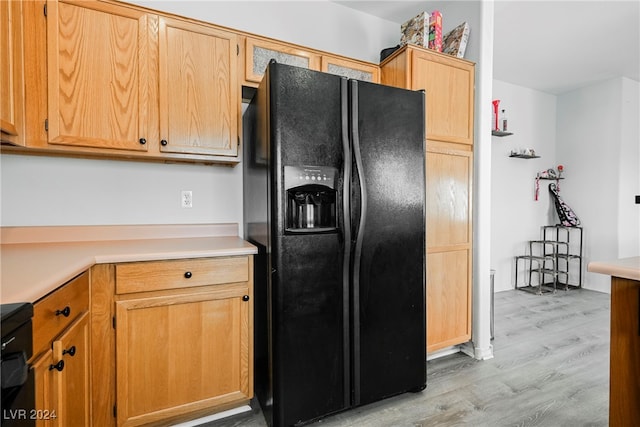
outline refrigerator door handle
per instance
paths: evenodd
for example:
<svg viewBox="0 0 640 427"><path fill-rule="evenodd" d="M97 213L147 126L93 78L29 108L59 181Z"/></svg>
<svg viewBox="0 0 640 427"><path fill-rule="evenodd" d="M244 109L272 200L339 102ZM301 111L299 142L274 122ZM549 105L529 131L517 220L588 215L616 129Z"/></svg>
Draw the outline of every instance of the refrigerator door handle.
<svg viewBox="0 0 640 427"><path fill-rule="evenodd" d="M351 253L351 220L350 216L351 208L350 202L352 165L350 141L349 140L349 113L348 90L348 78L342 78L340 87L341 109L341 124L343 152L343 192L342 197L343 213L344 247L343 258L342 283L343 299L343 351L344 381L343 396L345 407L351 406L351 381L350 338L349 328L350 322L350 275Z"/></svg>
<svg viewBox="0 0 640 427"><path fill-rule="evenodd" d="M343 192L342 196L343 212L343 225L345 245L344 260L346 268L343 271L343 278L346 282L348 289L349 277L349 269L351 246L351 226L350 213L351 209L350 200L352 168L351 148L349 138L349 111L347 78L342 78L340 87L341 105L341 118L343 154L344 159L343 166Z"/></svg>
<svg viewBox="0 0 640 427"><path fill-rule="evenodd" d="M360 266L363 242L362 238L366 224L367 206L367 194L361 154L360 149L358 119L359 115L358 106L358 85L356 80L351 80L351 124L353 155L359 183L360 201L359 225L355 238L355 250L353 263L354 269L354 283L359 283Z"/></svg>
<svg viewBox="0 0 640 427"><path fill-rule="evenodd" d="M359 116L358 101L358 82L355 80L351 80L351 131L352 153L355 163L359 183L360 201L360 209L358 229L355 236L355 246L353 260L353 291L352 296L353 318L353 393L354 405L360 405L360 302L360 269L363 241L363 235L365 227L367 210L367 193L365 184L362 160L360 149L358 120Z"/></svg>

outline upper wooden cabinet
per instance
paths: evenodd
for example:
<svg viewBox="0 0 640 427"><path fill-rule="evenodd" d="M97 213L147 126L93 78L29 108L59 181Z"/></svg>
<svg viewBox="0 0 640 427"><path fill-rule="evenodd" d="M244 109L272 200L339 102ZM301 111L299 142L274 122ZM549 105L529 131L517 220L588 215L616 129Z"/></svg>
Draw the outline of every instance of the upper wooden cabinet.
<svg viewBox="0 0 640 427"><path fill-rule="evenodd" d="M413 90L426 90L426 129L427 139L454 143L473 144L474 108L474 91L475 67L473 63L444 54L415 46L407 45L381 63L381 83L406 88Z"/></svg>
<svg viewBox="0 0 640 427"><path fill-rule="evenodd" d="M193 19L181 17L114 0L39 0L25 1L0 1L2 63L0 67L2 90L0 126L4 151L27 153L169 161L238 164L240 160L242 85L257 87L270 60L372 82L379 82L379 69L377 65L230 29Z"/></svg>
<svg viewBox="0 0 640 427"><path fill-rule="evenodd" d="M32 29L25 37L25 51L29 58L26 86L31 105L27 110L27 146L40 152L136 159L196 161L210 163L238 163L240 101L237 69L238 53L236 34L198 21L157 14L147 9L119 2L101 1L47 0L46 17L42 7L45 3L26 2L25 25Z"/></svg>
<svg viewBox="0 0 640 427"><path fill-rule="evenodd" d="M244 77L246 85L255 86L261 81L270 60L273 59L280 63L316 70L320 70L320 55L309 50L306 50L292 44L282 43L270 40L251 37L246 37L245 44L245 70Z"/></svg>
<svg viewBox="0 0 640 427"><path fill-rule="evenodd" d="M280 63L326 72L354 79L379 83L379 67L374 64L303 48L295 45L262 38L246 36L244 46L244 85L257 87L270 60L274 59Z"/></svg>
<svg viewBox="0 0 640 427"><path fill-rule="evenodd" d="M349 78L376 83L380 83L379 74L379 67L375 65L363 62L327 55L323 55L321 59L321 71Z"/></svg>
<svg viewBox="0 0 640 427"><path fill-rule="evenodd" d="M24 102L23 65L22 14L23 1L13 0L0 2L0 83L1 87L0 106L0 142L24 145Z"/></svg>
<svg viewBox="0 0 640 427"><path fill-rule="evenodd" d="M230 156L238 156L238 110L239 106L237 84L237 35L206 26L164 17L159 17L159 65L160 133L160 149L164 152L206 154Z"/></svg>
<svg viewBox="0 0 640 427"><path fill-rule="evenodd" d="M47 3L48 115L48 143L54 144L139 151L147 151L150 130L149 113L150 103L148 89L152 81L150 61L152 57L149 46L149 15L134 9L119 7L103 2L89 1L73 3L62 1L51 1Z"/></svg>

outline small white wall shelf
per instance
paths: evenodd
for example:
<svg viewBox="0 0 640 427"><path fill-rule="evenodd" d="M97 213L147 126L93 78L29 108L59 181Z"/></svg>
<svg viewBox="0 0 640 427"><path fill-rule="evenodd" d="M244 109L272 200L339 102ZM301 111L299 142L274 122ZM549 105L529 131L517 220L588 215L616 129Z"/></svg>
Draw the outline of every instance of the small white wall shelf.
<svg viewBox="0 0 640 427"><path fill-rule="evenodd" d="M514 134L512 132L508 132L496 130L492 130L492 135L495 136L502 137L512 135Z"/></svg>
<svg viewBox="0 0 640 427"><path fill-rule="evenodd" d="M540 156L534 155L516 154L512 154L508 156L514 158L528 159L539 158L540 158Z"/></svg>

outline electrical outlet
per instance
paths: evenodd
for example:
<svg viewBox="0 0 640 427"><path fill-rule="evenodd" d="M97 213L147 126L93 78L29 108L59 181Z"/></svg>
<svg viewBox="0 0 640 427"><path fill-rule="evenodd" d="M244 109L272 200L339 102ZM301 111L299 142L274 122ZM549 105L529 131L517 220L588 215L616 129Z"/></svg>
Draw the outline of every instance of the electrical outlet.
<svg viewBox="0 0 640 427"><path fill-rule="evenodd" d="M181 193L181 204L182 208L192 208L193 204L192 190L183 190Z"/></svg>

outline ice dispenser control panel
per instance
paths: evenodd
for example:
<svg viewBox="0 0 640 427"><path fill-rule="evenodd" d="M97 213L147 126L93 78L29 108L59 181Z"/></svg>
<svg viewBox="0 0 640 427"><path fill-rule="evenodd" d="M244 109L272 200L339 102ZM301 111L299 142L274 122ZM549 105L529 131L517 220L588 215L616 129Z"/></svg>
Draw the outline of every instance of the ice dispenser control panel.
<svg viewBox="0 0 640 427"><path fill-rule="evenodd" d="M338 169L324 166L285 166L285 189L289 189L295 187L313 184L326 186L332 189L335 189L335 181Z"/></svg>
<svg viewBox="0 0 640 427"><path fill-rule="evenodd" d="M287 233L319 233L335 231L337 227L336 215L337 203L336 178L338 172L336 168L321 166L285 166L284 181L286 193L285 226Z"/></svg>

